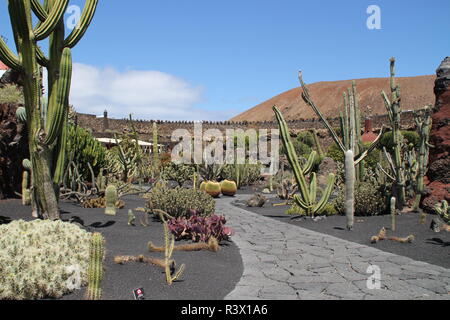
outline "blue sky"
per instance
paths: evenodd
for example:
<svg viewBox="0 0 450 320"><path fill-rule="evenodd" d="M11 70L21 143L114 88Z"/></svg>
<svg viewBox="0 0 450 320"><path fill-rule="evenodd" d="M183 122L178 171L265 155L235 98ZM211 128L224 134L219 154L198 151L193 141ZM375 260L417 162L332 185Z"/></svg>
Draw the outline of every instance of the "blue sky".
<svg viewBox="0 0 450 320"><path fill-rule="evenodd" d="M306 82L328 81L388 76L389 57L396 56L398 76L412 76L433 74L444 57L450 55L450 0L419 1L389 0L302 1L298 0L231 0L225 1L207 0L134 0L130 1L100 0L96 16L88 32L73 53L75 65L72 101L78 111L101 115L106 107L114 117L124 117L131 112L138 118L154 119L225 120L274 96L297 86L297 71L302 68ZM368 5L378 5L381 10L382 30L369 30L366 26ZM5 0L0 7L0 33L12 40ZM84 0L71 0L71 4L83 6Z"/></svg>

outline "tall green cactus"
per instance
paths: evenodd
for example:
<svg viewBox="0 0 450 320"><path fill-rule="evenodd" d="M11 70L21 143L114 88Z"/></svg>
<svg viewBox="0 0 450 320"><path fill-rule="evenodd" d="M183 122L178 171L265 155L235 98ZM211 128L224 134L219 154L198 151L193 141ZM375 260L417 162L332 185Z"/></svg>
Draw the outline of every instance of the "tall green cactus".
<svg viewBox="0 0 450 320"><path fill-rule="evenodd" d="M86 300L100 300L102 294L101 283L103 276L103 263L105 254L104 243L105 241L103 237L100 233L94 233L91 238L90 243L89 270L88 268L88 286L86 294Z"/></svg>
<svg viewBox="0 0 450 320"><path fill-rule="evenodd" d="M314 142L315 147L320 158L323 159L321 158L325 157L325 153L324 152L318 136L317 131L318 130L314 129L312 131Z"/></svg>
<svg viewBox="0 0 450 320"><path fill-rule="evenodd" d="M329 175L327 187L322 196L321 200L318 203L316 199L317 191L317 181L315 173L313 173L310 184L307 181L306 176L311 169L312 168L311 159L314 160L315 156L315 151L308 162L307 166L303 169L300 165L298 157L295 151L287 124L279 108L273 107L280 129L282 139L290 165L293 169L294 173L300 192L300 196L296 195L294 199L299 206L306 211L307 215L314 217L315 215L319 215L324 211L333 190L334 190L335 177L334 173Z"/></svg>
<svg viewBox="0 0 450 320"><path fill-rule="evenodd" d="M394 147L393 151L394 157L391 168L394 176L394 195L397 199L397 207L401 210L406 203L406 193L405 164L402 156L403 136L401 130L401 97L400 86L395 83L395 58L390 58L390 81L391 99L389 99L387 95L383 90L381 93L388 113L392 131L393 131L393 141Z"/></svg>
<svg viewBox="0 0 450 320"><path fill-rule="evenodd" d="M29 173L28 171L24 171L22 177L22 204L25 206L29 206L31 203L30 193L29 184Z"/></svg>
<svg viewBox="0 0 450 320"><path fill-rule="evenodd" d="M355 168L377 147L383 134L384 134L385 128L383 127L378 137L367 150L356 153L357 149L357 143L359 140L357 132L358 130L359 117L357 112L355 112L355 106L356 88L354 84L350 92L349 102L344 104L346 109L345 116L341 116L342 132L342 142L339 138L336 132L329 123L320 110L315 104L310 96L308 88L303 80L301 71L299 74L299 80L303 89L302 98L315 112L329 131L332 137L335 142L346 156L350 156L350 150L354 157L353 161L346 160L345 164L345 168L346 199L350 200L354 192L356 177L356 172ZM347 218L347 229L352 231L354 220L354 208L350 206L349 210L346 210ZM348 98L344 95L344 101Z"/></svg>
<svg viewBox="0 0 450 320"><path fill-rule="evenodd" d="M69 0L45 0L43 6L39 0L8 0L8 8L16 45L17 55L7 46L4 40L0 38L0 59L11 68L19 72L23 78L26 115L29 137L29 144L32 166L32 195L33 207L37 209L39 216L54 220L60 218L58 207L58 190L62 181L65 159L65 147L66 127L68 112L68 102L71 82L72 68L71 48L75 46L86 31L94 15L99 0L87 0L80 22L69 36L65 38L64 14L68 4ZM42 87L42 68L46 68L48 72L48 107L46 113L42 113L43 106ZM49 58L45 55L36 43L49 38ZM32 11L39 20L35 27L33 26ZM43 114L47 115L44 120Z"/></svg>
<svg viewBox="0 0 450 320"><path fill-rule="evenodd" d="M417 130L419 134L420 140L418 163L418 171L416 181L416 199L414 205L415 210L420 206L421 200L425 190L424 183L424 179L427 172L429 161L429 153L430 145L429 141L432 124L431 111L428 106L424 111L415 113L415 119Z"/></svg>

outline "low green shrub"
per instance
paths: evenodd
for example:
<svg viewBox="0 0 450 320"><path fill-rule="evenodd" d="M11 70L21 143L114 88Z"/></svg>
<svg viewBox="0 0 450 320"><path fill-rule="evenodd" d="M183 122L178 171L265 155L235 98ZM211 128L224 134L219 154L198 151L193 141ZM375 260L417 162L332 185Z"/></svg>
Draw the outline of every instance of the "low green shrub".
<svg viewBox="0 0 450 320"><path fill-rule="evenodd" d="M164 180L177 182L180 187L182 187L185 182L190 180L193 179L194 171L195 171L193 167L191 166L186 165L182 164L177 164L173 162L172 162L166 166L163 167L162 172L162 177Z"/></svg>
<svg viewBox="0 0 450 320"><path fill-rule="evenodd" d="M306 216L306 211L296 204L294 203L291 208L290 208L284 212L288 215L295 215ZM338 211L335 206L334 203L328 203L324 211L321 215L322 216L330 216L337 215Z"/></svg>
<svg viewBox="0 0 450 320"><path fill-rule="evenodd" d="M261 164L239 164L239 188L245 186L249 186L253 185L258 182L261 178L261 168L262 168ZM221 175L224 180L228 180L237 182L238 180L236 174L236 165L224 165Z"/></svg>
<svg viewBox="0 0 450 320"><path fill-rule="evenodd" d="M5 225L0 225L0 300L28 300L48 298L60 298L74 290L73 282L69 281L79 276L80 285L84 287L87 283L87 275L89 260L89 252L90 234L73 224L56 221L45 221L39 220L28 222L21 220Z"/></svg>
<svg viewBox="0 0 450 320"><path fill-rule="evenodd" d="M420 144L420 137L418 133L414 131L402 131L403 136L405 141L409 144L413 144L415 149L418 149ZM393 132L386 132L381 138L379 146L380 151L381 150L382 150L384 146L388 151L392 150L394 145L393 138Z"/></svg>
<svg viewBox="0 0 450 320"><path fill-rule="evenodd" d="M160 184L151 190L147 197L148 199L147 206L150 210L157 209L164 211L175 218L190 217L192 212L195 211L198 215L203 217L211 215L215 212L215 201L211 196L202 191L190 189L185 189L178 187L174 189L170 189L165 185Z"/></svg>
<svg viewBox="0 0 450 320"><path fill-rule="evenodd" d="M369 181L358 183L355 189L355 216L372 216L383 215L387 213L387 208L386 199L380 191L379 186ZM343 186L341 186L338 197L333 201L335 208L336 206L337 213L344 215L345 213L345 191Z"/></svg>

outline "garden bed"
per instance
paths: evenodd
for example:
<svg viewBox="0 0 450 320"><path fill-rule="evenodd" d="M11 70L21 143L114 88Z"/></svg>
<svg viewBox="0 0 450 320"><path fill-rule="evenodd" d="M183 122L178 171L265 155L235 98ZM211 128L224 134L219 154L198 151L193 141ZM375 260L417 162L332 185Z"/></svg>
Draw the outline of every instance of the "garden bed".
<svg viewBox="0 0 450 320"><path fill-rule="evenodd" d="M371 246L378 249L411 258L415 260L422 261L441 266L446 268L450 268L450 233L443 231L440 233L436 233L429 229L433 216L428 215L425 224L419 224L420 216L416 213L409 213L398 216L396 232L390 231L391 219L390 215L365 217L355 217L355 223L354 230L350 232L346 230L346 216L334 216L328 217L315 221L309 218L304 218L292 221L292 217L284 213L291 206L273 206L274 203L282 203L282 201L272 195L265 195L270 199L263 208L250 208L245 205L245 201L250 197L244 192L234 204L239 207L252 212L287 223L308 229L314 231L361 244ZM415 236L415 241L411 244L403 244L387 240L374 244L370 242L371 237L377 235L381 228L386 227L389 236L406 237L412 234Z"/></svg>
<svg viewBox="0 0 450 320"><path fill-rule="evenodd" d="M243 273L243 265L239 250L233 242L223 242L220 250L216 253L203 251L199 252L174 252L173 257L178 265L185 264L186 268L180 280L169 286L165 283L165 275L160 268L140 263L130 263L123 265L114 264L113 260L116 255L138 255L143 254L148 257L163 258L165 253L149 253L146 245L150 241L157 245L164 245L163 227L161 223L149 219L149 227L143 227L140 223L140 218L143 213L136 212L136 227L127 226L128 210L145 206L145 200L135 197L125 197L126 207L118 212L116 216L108 216L104 214L104 209L85 209L71 203L61 202L62 219L67 222L75 217L81 219L86 229L91 232L101 232L105 238L106 242L105 274L102 284L103 295L101 299L110 300L133 300L133 289L144 288L146 300L220 300L233 290ZM0 224L20 219L31 220L30 207L22 206L20 200L0 201ZM62 298L69 300L79 300L84 299L84 288Z"/></svg>

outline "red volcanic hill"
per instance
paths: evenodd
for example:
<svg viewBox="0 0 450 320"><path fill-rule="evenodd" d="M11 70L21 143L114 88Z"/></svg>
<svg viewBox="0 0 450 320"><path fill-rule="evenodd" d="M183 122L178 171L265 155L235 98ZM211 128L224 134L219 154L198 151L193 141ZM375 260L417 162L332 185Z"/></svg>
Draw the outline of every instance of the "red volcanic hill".
<svg viewBox="0 0 450 320"><path fill-rule="evenodd" d="M282 112L287 120L293 120L317 118L315 113L303 100L301 96L302 88L295 88L258 105L251 109L235 117L230 120L235 122L247 121L251 122L256 121L272 121L275 119L272 108L275 104ZM406 77L396 79L401 88L402 100L402 108L404 111L421 109L427 105L434 105L435 101L434 90L434 83L437 76L429 75L428 76ZM343 109L343 93L352 85L352 80L345 81L325 82L320 82L308 85L313 100L326 117L334 118L339 116L339 112ZM389 78L371 78L369 79L360 79L356 80L357 89L360 99L361 114L364 116L372 115L387 114L381 94L382 89L390 96L389 82Z"/></svg>

